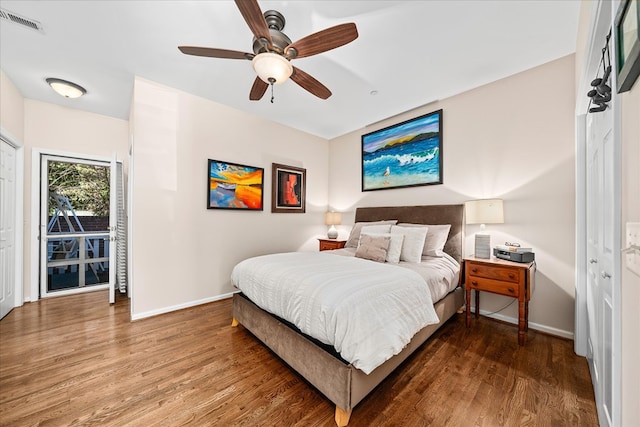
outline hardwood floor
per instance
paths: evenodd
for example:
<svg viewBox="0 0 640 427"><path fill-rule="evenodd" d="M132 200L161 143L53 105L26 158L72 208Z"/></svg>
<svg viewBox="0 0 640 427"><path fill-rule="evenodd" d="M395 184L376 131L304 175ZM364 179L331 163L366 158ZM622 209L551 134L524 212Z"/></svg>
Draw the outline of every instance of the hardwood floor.
<svg viewBox="0 0 640 427"><path fill-rule="evenodd" d="M5 426L314 426L334 426L334 406L242 327L231 328L231 299L129 323L129 300L120 296L114 306L108 306L106 292L100 292L50 299L16 308L0 322L0 425ZM349 426L594 426L598 424L592 388L586 360L573 354L572 342L529 330L525 347L517 345L517 327L483 318L473 321L471 331L466 331L463 315L457 315L353 410Z"/></svg>

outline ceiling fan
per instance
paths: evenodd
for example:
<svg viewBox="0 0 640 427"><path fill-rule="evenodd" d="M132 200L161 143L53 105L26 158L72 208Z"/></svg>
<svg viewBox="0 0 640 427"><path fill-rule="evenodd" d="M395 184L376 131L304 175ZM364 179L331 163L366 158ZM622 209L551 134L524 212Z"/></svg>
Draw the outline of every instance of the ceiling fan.
<svg viewBox="0 0 640 427"><path fill-rule="evenodd" d="M322 99L328 99L332 94L329 89L313 77L290 63L292 59L307 57L328 51L349 43L359 37L355 23L340 24L312 34L292 43L286 34L282 33L285 23L285 17L280 13L273 10L267 11L263 14L256 0L234 0L249 27L254 34L253 45L253 53L214 48L189 46L178 46L179 50L184 54L217 58L251 60L257 75L250 92L249 99L256 101L261 99L270 84L273 92L273 85L282 83L290 77L297 84L312 94Z"/></svg>

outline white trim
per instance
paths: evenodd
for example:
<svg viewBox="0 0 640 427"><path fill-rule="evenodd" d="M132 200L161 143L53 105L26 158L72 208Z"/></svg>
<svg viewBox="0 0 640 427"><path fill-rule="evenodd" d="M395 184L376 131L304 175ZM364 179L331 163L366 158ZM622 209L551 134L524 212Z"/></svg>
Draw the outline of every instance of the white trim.
<svg viewBox="0 0 640 427"><path fill-rule="evenodd" d="M586 114L579 114L576 118L576 125L575 191L576 196L575 207L575 231L576 235L575 254L575 280L574 347L574 351L577 355L586 357L588 344L587 311L586 293L587 289L587 249L586 232L587 228L586 221L586 149L585 145L586 137Z"/></svg>
<svg viewBox="0 0 640 427"><path fill-rule="evenodd" d="M110 164L111 160L111 156L106 156L90 155L82 153L78 153L47 149L33 148L32 153L37 151L43 155L59 157L64 158L68 158L72 160L84 160L101 162L105 162L106 164Z"/></svg>
<svg viewBox="0 0 640 427"><path fill-rule="evenodd" d="M133 321L142 319L175 311L196 306L226 299L231 298L235 292L224 294L212 297L176 305L141 313L134 315L132 313L131 320Z"/></svg>
<svg viewBox="0 0 640 427"><path fill-rule="evenodd" d="M24 301L24 229L23 223L24 213L24 146L20 140L3 127L0 127L0 137L15 149L15 207L14 240L15 256L14 264L15 276L14 301L13 306L18 307L23 305Z"/></svg>
<svg viewBox="0 0 640 427"><path fill-rule="evenodd" d="M568 339L574 339L574 333L572 332L563 330L540 324L529 322L528 324L529 328L535 330L550 334L556 336ZM480 314L487 317L503 321L511 324L518 325L518 319L516 318L497 313L493 313L489 311L480 309ZM475 309L473 309L473 313L475 313Z"/></svg>
<svg viewBox="0 0 640 427"><path fill-rule="evenodd" d="M43 299L56 298L56 297L72 295L76 294L89 292L109 289L109 284L98 284L96 285L91 285L83 287L64 290L52 291L48 292L40 297Z"/></svg>
<svg viewBox="0 0 640 427"><path fill-rule="evenodd" d="M133 265L133 239L134 231L132 226L133 222L133 187L133 153L133 133L130 127L129 138L130 136L129 147L129 167L127 181L128 191L126 192L127 198L127 212L128 216L127 231L127 293L130 300L130 318L132 318L134 311L134 305L133 288L134 284Z"/></svg>
<svg viewBox="0 0 640 427"><path fill-rule="evenodd" d="M614 189L613 242L612 300L612 376L611 380L612 388L612 411L611 418L613 426L619 426L622 422L622 271L623 253L619 249L623 249L622 220L622 127L621 101L619 93L614 89L612 93L611 107L613 111L613 137L614 163L613 170L617 172L613 178ZM617 35L614 29L619 2L615 1L611 5L611 18L612 38L610 42L611 57L615 58ZM617 67L613 67L612 76L612 88L617 88Z"/></svg>
<svg viewBox="0 0 640 427"><path fill-rule="evenodd" d="M33 148L31 158L32 162L31 169L31 210L30 215L31 219L30 242L31 240L30 267L30 276L31 280L30 285L30 302L36 302L39 298L39 270L40 262L39 258L40 244L39 236L40 210L40 160L42 153L41 149Z"/></svg>

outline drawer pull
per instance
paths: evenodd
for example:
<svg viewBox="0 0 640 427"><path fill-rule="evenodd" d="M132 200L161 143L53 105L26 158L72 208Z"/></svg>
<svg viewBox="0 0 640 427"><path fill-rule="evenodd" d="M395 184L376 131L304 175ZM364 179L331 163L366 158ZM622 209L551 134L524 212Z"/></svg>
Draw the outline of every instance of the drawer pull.
<svg viewBox="0 0 640 427"><path fill-rule="evenodd" d="M477 281L473 281L471 282L472 286L477 286L478 285Z"/></svg>
<svg viewBox="0 0 640 427"><path fill-rule="evenodd" d="M511 287L509 289L508 287L508 291L511 293L514 293L515 291L515 289Z"/></svg>
<svg viewBox="0 0 640 427"><path fill-rule="evenodd" d="M514 279L515 277L516 276L512 273L509 273L508 276L510 279Z"/></svg>
<svg viewBox="0 0 640 427"><path fill-rule="evenodd" d="M473 268L470 270L474 273L477 273L478 269L477 271L477 268Z"/></svg>

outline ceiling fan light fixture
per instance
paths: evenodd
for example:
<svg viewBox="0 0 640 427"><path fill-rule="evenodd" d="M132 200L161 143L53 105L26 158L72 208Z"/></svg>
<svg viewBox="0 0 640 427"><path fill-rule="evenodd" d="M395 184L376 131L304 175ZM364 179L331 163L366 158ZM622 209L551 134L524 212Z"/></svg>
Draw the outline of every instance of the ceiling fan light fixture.
<svg viewBox="0 0 640 427"><path fill-rule="evenodd" d="M284 82L293 74L293 67L289 61L284 57L278 54L270 52L265 52L257 55L252 59L252 64L255 71L260 78L262 80L267 83L276 85Z"/></svg>
<svg viewBox="0 0 640 427"><path fill-rule="evenodd" d="M47 78L46 81L51 87L55 92L64 97L69 98L77 98L82 96L86 94L86 90L82 87L72 82L60 79L54 78Z"/></svg>

